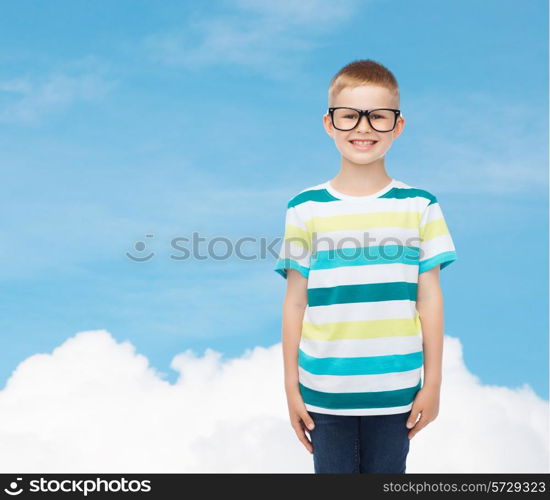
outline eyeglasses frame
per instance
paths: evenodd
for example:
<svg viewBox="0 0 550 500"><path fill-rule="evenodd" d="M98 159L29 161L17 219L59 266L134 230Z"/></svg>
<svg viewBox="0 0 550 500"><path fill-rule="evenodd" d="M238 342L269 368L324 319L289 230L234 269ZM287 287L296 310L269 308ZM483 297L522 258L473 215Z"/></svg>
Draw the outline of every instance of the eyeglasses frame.
<svg viewBox="0 0 550 500"><path fill-rule="evenodd" d="M369 124L375 131L380 132L389 132L394 130L401 112L399 109L387 108L375 108L368 110L362 110L357 108L347 107L329 107L328 112L331 118L331 121L334 128L341 131L349 131L354 129L361 121L363 115L365 115ZM359 117L356 124L352 128L348 129L341 129L335 126L334 121L334 116L333 114L335 109L348 109L353 110L359 113ZM372 124L370 120L370 114L375 111L379 111L380 110L389 110L395 113L394 125L390 130L384 131L380 131L375 128Z"/></svg>

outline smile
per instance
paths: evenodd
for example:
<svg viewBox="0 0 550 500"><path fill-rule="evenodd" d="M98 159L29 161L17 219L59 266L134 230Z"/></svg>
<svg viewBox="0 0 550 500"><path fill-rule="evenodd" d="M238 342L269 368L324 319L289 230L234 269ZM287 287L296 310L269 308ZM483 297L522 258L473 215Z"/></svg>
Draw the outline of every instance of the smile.
<svg viewBox="0 0 550 500"><path fill-rule="evenodd" d="M378 141L374 141L370 140L366 141L362 140L351 140L353 141L349 141L356 149L363 150L368 150L373 148L374 146Z"/></svg>

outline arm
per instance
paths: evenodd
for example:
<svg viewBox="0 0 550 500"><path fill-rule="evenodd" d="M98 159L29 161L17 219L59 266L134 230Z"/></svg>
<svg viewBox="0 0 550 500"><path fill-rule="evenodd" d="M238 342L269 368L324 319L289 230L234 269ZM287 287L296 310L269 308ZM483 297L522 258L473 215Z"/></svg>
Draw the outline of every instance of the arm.
<svg viewBox="0 0 550 500"><path fill-rule="evenodd" d="M313 452L312 445L305 433L305 425L312 430L313 422L303 402L298 384L298 348L301 336L302 323L305 309L307 305L307 287L308 279L303 276L297 270L288 269L287 287L283 305L282 345L283 349L285 388L291 424L296 433L298 438L311 453Z"/></svg>
<svg viewBox="0 0 550 500"><path fill-rule="evenodd" d="M440 266L436 265L431 269L420 274L418 281L416 308L419 314L422 328L424 357L424 381L423 386L418 392L413 403L412 410L408 420L407 427L414 427L409 434L409 439L438 416L439 408L439 402L442 374L443 334L444 317L443 310L443 298L439 280ZM417 416L421 412L421 418L416 422Z"/></svg>
<svg viewBox="0 0 550 500"><path fill-rule="evenodd" d="M439 389L441 385L442 375L443 331L444 324L443 299L439 278L440 266L438 265L429 270L420 274L418 284L417 307L420 317L423 335L424 365L424 386L428 386Z"/></svg>

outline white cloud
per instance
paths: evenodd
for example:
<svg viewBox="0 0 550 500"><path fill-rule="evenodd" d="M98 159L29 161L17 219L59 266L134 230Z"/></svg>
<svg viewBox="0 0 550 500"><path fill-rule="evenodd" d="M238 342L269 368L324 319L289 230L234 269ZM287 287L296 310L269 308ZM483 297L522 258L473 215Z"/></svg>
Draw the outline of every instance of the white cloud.
<svg viewBox="0 0 550 500"><path fill-rule="evenodd" d="M65 107L77 101L92 101L102 98L113 87L113 82L106 79L100 74L89 72L82 72L78 74L71 74L63 72L54 72L42 77L34 77L26 76L0 81L0 95L5 103L0 108L0 122L34 123L47 114Z"/></svg>
<svg viewBox="0 0 550 500"><path fill-rule="evenodd" d="M2 445L0 468L5 472L261 472L313 472L312 457L297 440L289 424L283 388L281 344L266 348L256 347L239 358L223 361L220 353L208 349L201 358L189 350L174 357L171 367L181 374L175 384L167 383L127 341L118 344L106 330L81 332L66 341L50 354L37 354L26 359L17 367L0 396L0 441ZM548 403L536 396L528 385L515 389L484 385L464 367L459 339L445 337L444 382L439 417L412 439L406 472L548 472Z"/></svg>
<svg viewBox="0 0 550 500"><path fill-rule="evenodd" d="M405 127L401 141L411 132L418 158L427 157L435 168L423 168L420 162L414 170L415 184L437 193L458 193L463 195L466 188L471 196L478 194L500 196L510 206L509 195L525 195L535 198L547 195L548 184L546 119L531 112L532 107L527 103L507 103L503 107L502 100L484 89L468 89L437 94L432 91L415 94L405 106L404 113L410 121ZM411 170L403 171L404 178L411 176Z"/></svg>
<svg viewBox="0 0 550 500"><path fill-rule="evenodd" d="M177 31L152 34L144 39L144 45L152 58L167 64L195 68L213 65L236 65L248 67L275 78L283 77L292 72L311 50L321 47L325 42L315 41L315 35L335 29L337 25L350 17L356 10L357 0L346 0L336 3L325 0L308 0L301 2L278 1L270 0L263 2L247 0L233 0L226 2L227 12L216 14L196 15Z"/></svg>
<svg viewBox="0 0 550 500"><path fill-rule="evenodd" d="M335 22L347 19L356 9L358 5L365 7L367 2L363 1L361 4L356 0L342 0L336 3L331 0L303 0L299 2L275 0L264 0L261 2L254 0L230 0L226 3L246 12L253 12L263 17L276 21L283 21L290 24L321 24L329 26Z"/></svg>

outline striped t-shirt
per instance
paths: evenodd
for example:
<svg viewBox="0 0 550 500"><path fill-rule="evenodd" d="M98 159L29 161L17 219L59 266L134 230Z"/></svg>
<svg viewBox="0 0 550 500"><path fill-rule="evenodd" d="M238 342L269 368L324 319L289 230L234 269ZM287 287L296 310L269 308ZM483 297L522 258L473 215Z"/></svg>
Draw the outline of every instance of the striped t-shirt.
<svg viewBox="0 0 550 500"><path fill-rule="evenodd" d="M284 238L274 270L286 279L288 268L297 270L308 279L308 303L305 310L298 353L299 386L306 408L314 412L341 415L377 415L403 413L410 410L416 393L421 387L423 352L421 323L416 307L418 275L438 265L443 269L457 259L454 245L437 198L429 192L393 179L388 185L376 193L366 196L346 195L335 190L329 181L302 190L289 201L287 206Z"/></svg>

